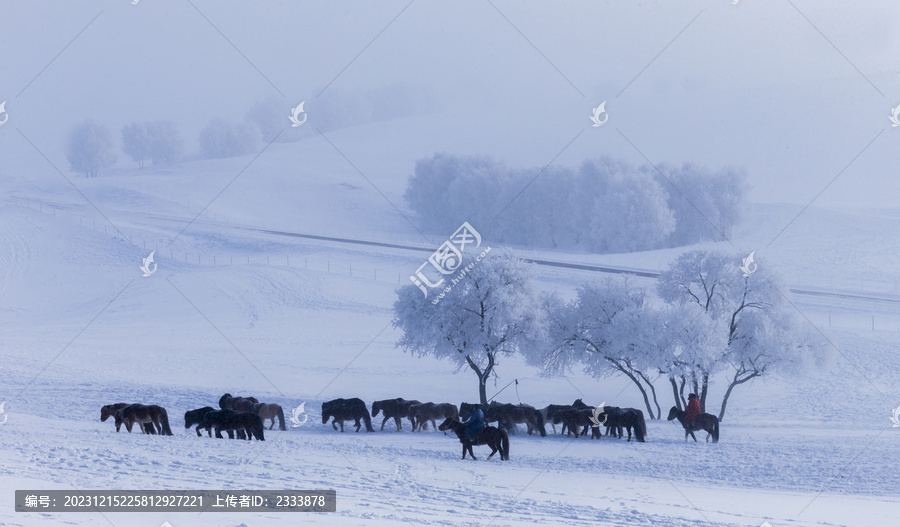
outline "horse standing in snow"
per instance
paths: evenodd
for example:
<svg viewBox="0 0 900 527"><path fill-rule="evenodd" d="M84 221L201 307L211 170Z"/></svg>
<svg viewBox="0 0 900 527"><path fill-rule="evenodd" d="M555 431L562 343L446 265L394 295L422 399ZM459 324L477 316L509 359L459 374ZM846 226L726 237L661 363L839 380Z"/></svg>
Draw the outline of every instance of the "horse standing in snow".
<svg viewBox="0 0 900 527"><path fill-rule="evenodd" d="M117 411L130 405L130 403L118 403L114 404L101 406L101 422L105 422L110 417L114 416ZM147 434L156 434L156 430L152 423L141 423L142 431ZM117 433L120 430L121 422L116 428Z"/></svg>
<svg viewBox="0 0 900 527"><path fill-rule="evenodd" d="M383 412L384 418L380 429L383 430L386 423L389 419L393 418L395 422L398 431L402 430L402 418L408 417L410 405L421 404L418 400L406 400L402 398L397 398L386 400L376 401L372 403L372 417L378 416L379 412Z"/></svg>
<svg viewBox="0 0 900 527"><path fill-rule="evenodd" d="M117 432L124 423L129 434L134 423L138 423L142 431L146 432L143 424L150 423L156 426L157 432L161 435L173 435L169 426L167 414L166 410L160 406L154 405L131 404L116 411L115 417Z"/></svg>
<svg viewBox="0 0 900 527"><path fill-rule="evenodd" d="M371 425L371 418L368 410L365 404L361 399L357 398L346 399L340 398L322 403L322 423L326 424L329 418L333 418L332 425L335 431L339 423L343 433L343 422L347 420L355 420L356 432L359 432L361 426L360 421L364 421L367 432L375 432Z"/></svg>

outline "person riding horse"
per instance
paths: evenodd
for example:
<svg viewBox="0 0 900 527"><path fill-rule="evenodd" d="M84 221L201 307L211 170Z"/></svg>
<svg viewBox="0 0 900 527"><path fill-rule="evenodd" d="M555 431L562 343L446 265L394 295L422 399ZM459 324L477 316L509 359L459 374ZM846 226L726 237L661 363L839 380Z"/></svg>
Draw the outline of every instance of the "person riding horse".
<svg viewBox="0 0 900 527"><path fill-rule="evenodd" d="M686 425L690 426L697 417L702 413L701 408L700 402L697 395L694 393L690 393L688 397L689 402L685 414L685 421Z"/></svg>
<svg viewBox="0 0 900 527"><path fill-rule="evenodd" d="M485 417L483 412L480 408L476 408L475 410L469 418L464 424L466 425L466 440L474 440L485 427Z"/></svg>

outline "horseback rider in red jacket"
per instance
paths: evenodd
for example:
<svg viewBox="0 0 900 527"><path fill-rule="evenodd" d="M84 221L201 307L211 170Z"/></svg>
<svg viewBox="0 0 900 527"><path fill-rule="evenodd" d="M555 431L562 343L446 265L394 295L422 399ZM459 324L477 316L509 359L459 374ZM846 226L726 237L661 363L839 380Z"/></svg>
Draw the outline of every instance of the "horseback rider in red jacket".
<svg viewBox="0 0 900 527"><path fill-rule="evenodd" d="M690 393L688 397L688 405L685 414L685 425L690 426L695 419L701 414L701 408L699 399L695 393Z"/></svg>

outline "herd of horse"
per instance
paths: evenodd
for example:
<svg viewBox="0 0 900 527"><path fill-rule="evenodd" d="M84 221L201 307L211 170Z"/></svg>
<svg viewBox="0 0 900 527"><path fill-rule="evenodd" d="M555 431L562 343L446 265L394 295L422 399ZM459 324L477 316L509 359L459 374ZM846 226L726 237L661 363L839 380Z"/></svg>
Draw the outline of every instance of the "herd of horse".
<svg viewBox="0 0 900 527"><path fill-rule="evenodd" d="M330 418L333 429L344 432L344 421L353 421L357 433L364 425L367 432L374 432L371 418L383 414L381 431L392 418L398 431L402 430L402 419L409 419L412 432L427 430L430 421L433 430L453 431L462 443L464 460L467 453L475 460L472 445L486 445L493 449L488 459L500 451L501 460L509 460L509 434L516 433L518 424L525 424L527 433L545 436L548 423L557 434L556 425L562 425L559 433L582 438L591 432L591 438L601 439L603 426L607 436L622 438L626 430L629 443L633 434L637 442L646 442L647 428L641 409L609 406L593 407L578 399L569 405L552 404L539 409L529 405L492 402L488 404L461 403L458 407L451 403L422 402L400 398L373 401L370 413L364 401L358 398L339 398L322 403L322 423L327 424ZM254 397L235 397L226 392L219 400L219 409L208 406L185 412L185 429L195 426L198 437L205 428L208 437L223 438L223 430L231 439L264 440L264 422L271 419L270 430L274 427L278 418L280 430L286 430L284 414L281 405L261 403ZM165 408L155 405L118 403L101 407L101 422L113 416L117 433L124 424L129 434L135 422L144 434L172 435ZM673 406L668 415L669 422L678 419L685 431L685 441L690 437L697 441L694 431L704 430L708 434L706 440L719 441L719 422L716 416L704 412L691 423L686 423L684 411ZM475 438L467 438L465 423L477 408L483 412L486 425Z"/></svg>
<svg viewBox="0 0 900 527"><path fill-rule="evenodd" d="M234 397L227 392L219 400L219 410L209 406L187 411L185 415L185 429L196 425L196 434L202 437L201 430L205 429L210 438L214 429L216 438L222 438L223 431L232 439L237 435L238 439L256 440L264 440L264 422L271 419L270 431L278 418L280 430L286 430L284 414L281 405L261 403L254 397ZM173 435L169 426L166 409L156 405L117 403L101 407L101 422L113 416L117 433L124 424L128 433L132 431L133 424L138 423L140 430L146 434Z"/></svg>

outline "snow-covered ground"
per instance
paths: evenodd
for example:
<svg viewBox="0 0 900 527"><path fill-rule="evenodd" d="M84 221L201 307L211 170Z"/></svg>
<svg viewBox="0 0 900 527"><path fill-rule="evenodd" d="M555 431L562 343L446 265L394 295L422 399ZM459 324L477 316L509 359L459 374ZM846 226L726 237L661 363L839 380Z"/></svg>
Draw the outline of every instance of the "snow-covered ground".
<svg viewBox="0 0 900 527"><path fill-rule="evenodd" d="M423 252L268 234L253 228L430 246L440 242L441 232L424 239L388 202L403 207L404 174L368 173L377 190L315 139L291 145L273 145L191 224L187 224L251 159L193 162L170 170L125 170L75 183L120 233L61 179L8 176L0 190L0 397L9 420L0 426L0 525L244 525L323 524L362 525L711 525L891 525L900 515L900 433L887 418L900 401L898 380L900 312L897 211L808 209L773 244L766 246L801 208L788 205L755 205L725 251L757 250L764 263L783 271L789 285L874 298L794 295L794 303L839 348L833 367L798 378L768 377L736 389L718 445L684 443L680 429L665 421L650 421L647 443L513 435L510 461L485 460L487 450L476 446L479 461L460 460L460 443L438 432L394 432L391 424L376 433L335 432L319 419L320 402L337 397L359 397L366 401L396 397L459 403L476 398L475 376L435 360L413 358L394 347L399 333L390 326L395 291L428 255ZM29 488L128 489L155 488L336 489L339 512L324 514L26 514L12 512L13 490ZM267 431L265 443L199 438L181 425L183 411L215 403L224 392L254 396L290 409L305 401L311 419L302 427ZM497 400L542 405L584 400L640 407L638 393L622 378L597 380L576 372L566 378L543 378L516 357L502 360L489 393L503 389ZM99 406L122 401L153 403L167 407L175 437L115 433L112 423L99 423ZM522 249L522 255L558 261L658 269L681 251L675 249L628 255L590 255ZM539 268L540 287L568 292L597 273L557 268ZM154 248L159 269L152 277L141 278L139 263ZM318 165L298 163L316 154ZM661 405L670 398L660 382Z"/></svg>

